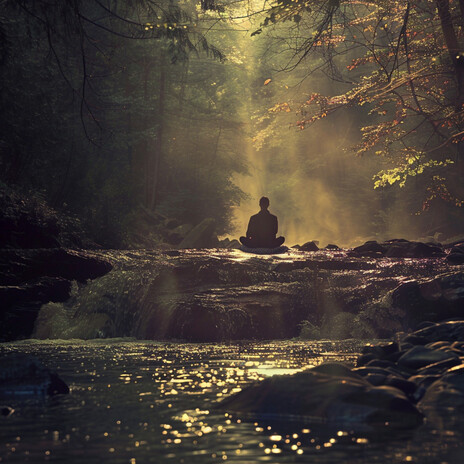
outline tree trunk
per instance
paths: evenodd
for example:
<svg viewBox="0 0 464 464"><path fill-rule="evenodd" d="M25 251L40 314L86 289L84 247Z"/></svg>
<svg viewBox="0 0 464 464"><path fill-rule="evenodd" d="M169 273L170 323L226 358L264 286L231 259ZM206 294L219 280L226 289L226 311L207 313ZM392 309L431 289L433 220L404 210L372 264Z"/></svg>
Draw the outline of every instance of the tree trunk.
<svg viewBox="0 0 464 464"><path fill-rule="evenodd" d="M461 47L459 43L458 38L453 22L450 9L450 0L436 0L437 9L445 42L452 61L457 84L456 91L456 99L455 108L456 112L462 112L464 107L464 54L461 54ZM458 144L458 158L464 158L464 144L461 140ZM459 131L464 130L464 125L462 122L458 128ZM460 0L460 7L464 9L464 2Z"/></svg>
<svg viewBox="0 0 464 464"><path fill-rule="evenodd" d="M454 26L450 10L450 5L449 0L436 0L437 8L445 41L454 69L457 81L456 104L456 110L461 112L464 102L464 56L461 56L461 49Z"/></svg>

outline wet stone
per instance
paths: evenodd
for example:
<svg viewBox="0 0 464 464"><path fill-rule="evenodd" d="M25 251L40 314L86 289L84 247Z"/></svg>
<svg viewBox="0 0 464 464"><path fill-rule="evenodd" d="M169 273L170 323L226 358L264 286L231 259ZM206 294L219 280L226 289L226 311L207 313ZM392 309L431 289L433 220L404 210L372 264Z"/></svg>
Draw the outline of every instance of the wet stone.
<svg viewBox="0 0 464 464"><path fill-rule="evenodd" d="M4 406L0 405L0 416L7 416L11 415L14 411L14 409L8 406Z"/></svg>
<svg viewBox="0 0 464 464"><path fill-rule="evenodd" d="M328 375L313 369L290 376L274 376L259 383L250 386L221 402L217 407L222 410L236 412L239 416L251 421L255 417L281 419L292 417L310 418L338 426L351 423L350 427L355 427L357 423L371 426L384 428L388 422L389 428L411 428L420 425L423 419L421 414L398 388L387 386L375 387L365 380L353 375L346 376L344 371L338 368L332 369L341 375Z"/></svg>
<svg viewBox="0 0 464 464"><path fill-rule="evenodd" d="M453 353L449 353L437 350L433 350L422 346L415 346L406 352L398 361L399 364L408 368L417 369L445 360L452 358L457 358L457 355Z"/></svg>
<svg viewBox="0 0 464 464"><path fill-rule="evenodd" d="M428 339L427 338L412 334L407 336L403 339L404 344L405 343L408 343L412 345L425 345L428 343Z"/></svg>
<svg viewBox="0 0 464 464"><path fill-rule="evenodd" d="M52 396L58 394L65 394L69 393L69 388L63 380L54 372L44 366L37 360L33 357L21 354L10 353L0 358L0 398L18 398L37 397Z"/></svg>
<svg viewBox="0 0 464 464"><path fill-rule="evenodd" d="M357 374L363 377L364 377L370 374L374 374L383 375L386 377L389 373L387 370L379 367L373 367L363 366L365 367L354 368L353 371Z"/></svg>
<svg viewBox="0 0 464 464"><path fill-rule="evenodd" d="M373 373L368 373L364 378L371 384L375 386L379 386L384 384L386 380L387 376L385 374Z"/></svg>
<svg viewBox="0 0 464 464"><path fill-rule="evenodd" d="M432 326L414 332L414 335L420 336L426 338L431 342L439 341L440 342L447 341L451 342L464 340L464 321L449 321L436 324Z"/></svg>
<svg viewBox="0 0 464 464"><path fill-rule="evenodd" d="M399 389L400 390L409 397L413 395L417 389L417 387L415 383L405 379L391 375L390 375L385 379L385 384Z"/></svg>
<svg viewBox="0 0 464 464"><path fill-rule="evenodd" d="M366 367L375 367L386 368L390 367L395 366L395 363L394 362L382 359L376 359L367 363Z"/></svg>
<svg viewBox="0 0 464 464"><path fill-rule="evenodd" d="M429 365L418 370L418 374L427 375L441 374L450 368L462 364L461 360L458 358L452 358L446 359Z"/></svg>
<svg viewBox="0 0 464 464"><path fill-rule="evenodd" d="M312 252L313 251L317 251L320 249L314 241L310 241L305 243L299 248L302 251Z"/></svg>
<svg viewBox="0 0 464 464"><path fill-rule="evenodd" d="M372 353L367 353L359 356L356 362L356 366L359 367L367 365L370 362L377 359L375 355Z"/></svg>
<svg viewBox="0 0 464 464"><path fill-rule="evenodd" d="M464 366L460 365L449 369L442 377L438 379L432 384L428 388L419 404L422 409L447 410L451 409L456 412L464 413Z"/></svg>

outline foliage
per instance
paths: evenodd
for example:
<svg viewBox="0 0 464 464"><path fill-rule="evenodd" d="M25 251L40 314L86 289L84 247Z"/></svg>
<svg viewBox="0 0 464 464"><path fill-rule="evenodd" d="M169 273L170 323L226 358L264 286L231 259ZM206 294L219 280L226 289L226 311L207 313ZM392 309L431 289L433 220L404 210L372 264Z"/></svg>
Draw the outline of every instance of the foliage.
<svg viewBox="0 0 464 464"><path fill-rule="evenodd" d="M0 78L4 84L0 90L0 100L3 110L0 116L0 163L2 180L12 186L41 192L54 209L69 210L78 215L96 241L107 246L130 246L131 234L137 233L134 215L140 205L169 214L182 222L199 223L204 217L215 216L220 233L230 228L231 212L229 206L238 203L243 193L232 184L233 173L244 169L236 143L223 143L226 137L236 139L241 137L241 125L233 121L237 103L225 89L224 55L203 34L201 9L195 2L182 2L139 0L105 2L100 0L18 0L1 1L0 35L5 38L1 47Z"/></svg>
<svg viewBox="0 0 464 464"><path fill-rule="evenodd" d="M277 0L268 11L259 33L266 27L275 29L277 23L286 22L293 38L289 50L291 57L283 69L288 71L302 66L308 76L319 69L336 81L346 84L347 91L329 96L314 91L301 102L283 101L271 107L269 113L294 111L298 113L297 127L303 129L328 116L343 109L365 107L370 115L369 123L362 127L362 141L354 148L359 155L370 153L389 161L391 168L380 171L374 178L376 187L397 183L403 186L409 178L426 173L430 179L429 190L435 187L434 177L440 175L442 179L448 176L448 188L455 192L446 197L458 207L462 204L458 198L464 196L462 187L464 138L464 58L461 54L462 46L461 28L464 20L463 2L444 0L381 0L376 2L347 0ZM441 195L431 192L429 198Z"/></svg>

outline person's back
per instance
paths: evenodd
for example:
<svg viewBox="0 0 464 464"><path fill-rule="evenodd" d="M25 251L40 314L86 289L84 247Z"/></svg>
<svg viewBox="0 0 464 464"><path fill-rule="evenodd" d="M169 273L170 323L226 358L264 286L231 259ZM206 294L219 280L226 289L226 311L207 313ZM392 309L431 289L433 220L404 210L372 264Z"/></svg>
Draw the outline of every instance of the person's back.
<svg viewBox="0 0 464 464"><path fill-rule="evenodd" d="M269 201L268 197L262 197L260 200L261 211L250 218L247 230L246 237L241 237L240 240L243 245L253 248L276 248L283 244L284 240L284 237L276 238L278 227L278 222L277 217L268 211Z"/></svg>

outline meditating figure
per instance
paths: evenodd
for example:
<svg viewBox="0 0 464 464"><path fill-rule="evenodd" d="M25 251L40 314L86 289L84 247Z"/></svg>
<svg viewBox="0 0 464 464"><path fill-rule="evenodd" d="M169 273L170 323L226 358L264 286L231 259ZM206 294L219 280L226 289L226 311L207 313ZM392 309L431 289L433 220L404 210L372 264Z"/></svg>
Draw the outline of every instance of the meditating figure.
<svg viewBox="0 0 464 464"><path fill-rule="evenodd" d="M269 204L269 199L266 197L262 197L259 202L261 211L250 218L246 235L246 237L240 237L240 242L247 247L252 248L275 248L279 247L284 243L285 239L284 237L276 237L278 226L278 221L276 216L271 214L268 210Z"/></svg>

